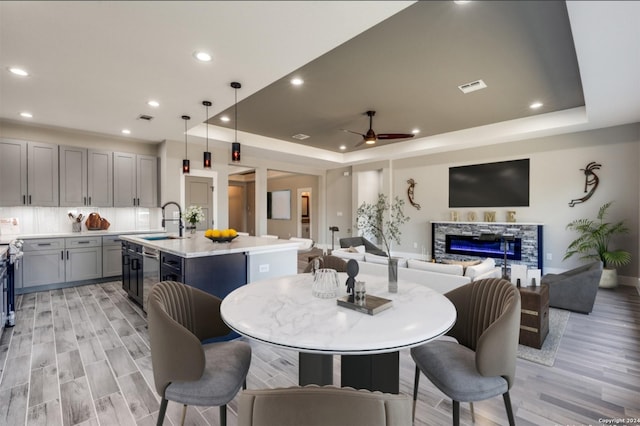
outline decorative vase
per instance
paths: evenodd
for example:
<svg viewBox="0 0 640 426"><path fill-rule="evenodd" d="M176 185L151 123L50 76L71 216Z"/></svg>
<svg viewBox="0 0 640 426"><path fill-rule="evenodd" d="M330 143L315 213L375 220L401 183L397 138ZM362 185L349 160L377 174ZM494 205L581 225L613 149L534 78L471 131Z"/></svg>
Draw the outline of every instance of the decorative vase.
<svg viewBox="0 0 640 426"><path fill-rule="evenodd" d="M186 226L186 228L191 234L195 234L196 232L196 225L194 224L192 225Z"/></svg>
<svg viewBox="0 0 640 426"><path fill-rule="evenodd" d="M601 279L599 283L599 288L613 288L617 287L617 270L614 268L603 268L602 273Z"/></svg>
<svg viewBox="0 0 640 426"><path fill-rule="evenodd" d="M388 262L388 291L391 293L397 293L398 289L398 285L397 281L398 275L398 258L389 257Z"/></svg>

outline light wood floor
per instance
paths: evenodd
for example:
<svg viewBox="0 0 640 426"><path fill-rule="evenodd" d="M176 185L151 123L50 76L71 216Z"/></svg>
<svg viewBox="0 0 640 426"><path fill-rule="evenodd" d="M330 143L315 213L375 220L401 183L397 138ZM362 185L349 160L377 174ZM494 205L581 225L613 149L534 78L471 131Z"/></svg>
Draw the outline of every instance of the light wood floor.
<svg viewBox="0 0 640 426"><path fill-rule="evenodd" d="M125 297L119 282L108 283L18 296L16 326L6 330L0 342L0 425L155 425L159 403L153 385L145 315ZM593 314L587 315L571 313L554 367L547 367L518 359L517 381L511 393L517 425L599 425L610 419L629 419L616 424L634 424L640 421L640 298L634 288L622 287L615 290L600 290ZM297 353L253 343L253 358L248 381L249 388L295 386L297 378ZM447 425L451 423L450 411L452 404L422 376L416 425ZM501 397L475 404L477 425L502 425L507 423ZM218 408L189 408L185 425L218 425ZM411 394L414 366L406 350L401 355L401 392ZM178 424L181 408L170 402L166 424ZM236 425L236 400L229 405L229 425ZM462 424L472 425L467 405L463 403L461 415ZM340 369L335 357L336 373Z"/></svg>

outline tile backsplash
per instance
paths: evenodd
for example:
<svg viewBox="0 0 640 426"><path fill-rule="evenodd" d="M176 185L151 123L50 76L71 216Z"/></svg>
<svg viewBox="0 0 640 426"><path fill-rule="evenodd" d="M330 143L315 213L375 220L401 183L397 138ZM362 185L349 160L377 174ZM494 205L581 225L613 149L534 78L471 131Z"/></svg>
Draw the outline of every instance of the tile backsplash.
<svg viewBox="0 0 640 426"><path fill-rule="evenodd" d="M126 208L92 207L0 207L0 218L10 218L15 217L19 219L20 233L25 234L56 233L63 233L72 232L72 222L68 216L69 211L76 216L81 213L85 216L82 221L82 230L86 232L85 220L89 214L95 212L110 222L109 231L132 231L139 230L160 229L162 216L160 208L152 208L130 207Z"/></svg>

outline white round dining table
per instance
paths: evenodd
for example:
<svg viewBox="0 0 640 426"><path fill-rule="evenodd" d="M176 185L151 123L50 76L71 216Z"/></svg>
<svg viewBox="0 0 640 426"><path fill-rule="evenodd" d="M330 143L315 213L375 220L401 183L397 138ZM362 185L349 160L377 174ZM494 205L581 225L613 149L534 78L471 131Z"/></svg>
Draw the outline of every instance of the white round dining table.
<svg viewBox="0 0 640 426"><path fill-rule="evenodd" d="M456 321L456 310L452 303L445 297L424 284L399 280L397 293L388 292L387 276L357 275L356 280L365 282L367 294L389 299L392 303L391 307L373 315L368 314L337 305L337 297L346 295L347 273L338 273L340 284L336 298L322 299L312 295L313 275L308 273L279 277L250 283L235 290L224 298L221 305L221 315L226 324L236 332L251 339L279 347L296 350L300 353L300 384L330 384L332 380L332 355L341 355L341 379L342 385L397 393L399 371L398 350L421 345L446 333Z"/></svg>

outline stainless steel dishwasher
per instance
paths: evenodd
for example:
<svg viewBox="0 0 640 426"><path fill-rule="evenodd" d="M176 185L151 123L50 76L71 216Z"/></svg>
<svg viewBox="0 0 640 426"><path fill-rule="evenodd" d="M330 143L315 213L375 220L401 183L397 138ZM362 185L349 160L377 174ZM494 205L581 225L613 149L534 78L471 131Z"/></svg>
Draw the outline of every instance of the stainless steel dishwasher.
<svg viewBox="0 0 640 426"><path fill-rule="evenodd" d="M154 284L160 281L160 255L159 250L147 247L143 247L142 251L143 267L143 283L142 300L144 312L147 312L147 308L148 300L151 289Z"/></svg>

